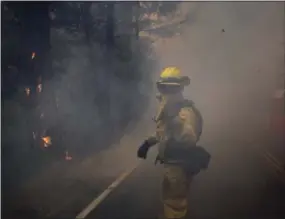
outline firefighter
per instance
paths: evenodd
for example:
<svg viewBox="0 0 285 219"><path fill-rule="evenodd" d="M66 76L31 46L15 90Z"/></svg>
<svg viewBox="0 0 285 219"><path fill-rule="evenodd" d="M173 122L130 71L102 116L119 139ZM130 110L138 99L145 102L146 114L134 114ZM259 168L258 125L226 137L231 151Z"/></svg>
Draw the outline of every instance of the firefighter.
<svg viewBox="0 0 285 219"><path fill-rule="evenodd" d="M196 145L201 135L203 122L202 117L192 101L185 99L182 94L184 87L190 84L190 79L186 76L182 76L178 67L168 67L163 70L157 83L159 105L157 114L155 118L156 126L156 133L145 141L138 149L137 157L145 159L149 148L158 143L158 150L157 161L164 165L164 169L162 187L162 200L164 208L164 219L181 219L186 217L188 206L187 198L190 184L194 176L202 169L208 167L210 156L203 148Z"/></svg>

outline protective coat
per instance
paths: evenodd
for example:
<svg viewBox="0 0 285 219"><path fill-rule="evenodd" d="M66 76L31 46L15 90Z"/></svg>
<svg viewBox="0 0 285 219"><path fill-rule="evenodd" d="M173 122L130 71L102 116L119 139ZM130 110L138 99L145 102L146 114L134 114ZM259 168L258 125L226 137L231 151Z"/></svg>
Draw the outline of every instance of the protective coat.
<svg viewBox="0 0 285 219"><path fill-rule="evenodd" d="M182 151L187 150L191 147L195 147L197 142L198 142L202 133L203 123L202 117L200 113L192 101L184 99L181 95L176 95L174 96L162 96L160 100L158 112L155 118L156 124L156 132L154 136L159 143L158 147L159 149L159 158L163 160L165 164L166 163L171 163L184 162L184 157L179 158L179 155L175 156L176 157L170 156L177 151ZM168 152L174 152L171 154Z"/></svg>

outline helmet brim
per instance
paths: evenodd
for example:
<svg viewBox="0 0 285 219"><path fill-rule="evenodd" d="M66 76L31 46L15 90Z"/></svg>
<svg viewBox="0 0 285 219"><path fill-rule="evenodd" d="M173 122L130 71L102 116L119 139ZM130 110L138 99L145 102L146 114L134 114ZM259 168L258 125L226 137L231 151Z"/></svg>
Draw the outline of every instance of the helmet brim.
<svg viewBox="0 0 285 219"><path fill-rule="evenodd" d="M176 78L172 78L160 79L161 80L157 81L157 85L161 85L176 86L188 86L190 83L190 78L187 76L181 76L183 77Z"/></svg>

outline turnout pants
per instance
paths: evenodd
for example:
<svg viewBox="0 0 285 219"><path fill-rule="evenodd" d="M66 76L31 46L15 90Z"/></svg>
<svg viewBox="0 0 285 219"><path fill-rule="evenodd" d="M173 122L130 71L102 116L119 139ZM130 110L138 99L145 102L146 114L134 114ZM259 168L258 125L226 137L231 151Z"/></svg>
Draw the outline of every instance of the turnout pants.
<svg viewBox="0 0 285 219"><path fill-rule="evenodd" d="M188 207L188 194L190 186L192 179L192 175L186 172L185 168L184 168L177 164L164 164L164 173L162 185L162 198L164 210L164 219L184 219L186 215Z"/></svg>

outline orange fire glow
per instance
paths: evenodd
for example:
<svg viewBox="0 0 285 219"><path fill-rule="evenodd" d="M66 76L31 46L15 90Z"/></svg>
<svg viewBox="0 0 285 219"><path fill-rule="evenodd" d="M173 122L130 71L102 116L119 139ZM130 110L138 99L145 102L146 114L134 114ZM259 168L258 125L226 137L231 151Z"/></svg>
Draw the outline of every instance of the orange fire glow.
<svg viewBox="0 0 285 219"><path fill-rule="evenodd" d="M44 141L44 147L48 147L52 144L51 139L51 137L49 136L44 136L46 137L42 137L43 143Z"/></svg>

